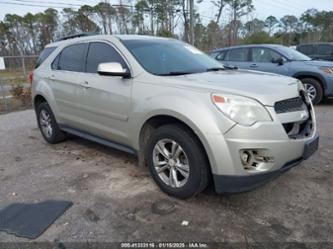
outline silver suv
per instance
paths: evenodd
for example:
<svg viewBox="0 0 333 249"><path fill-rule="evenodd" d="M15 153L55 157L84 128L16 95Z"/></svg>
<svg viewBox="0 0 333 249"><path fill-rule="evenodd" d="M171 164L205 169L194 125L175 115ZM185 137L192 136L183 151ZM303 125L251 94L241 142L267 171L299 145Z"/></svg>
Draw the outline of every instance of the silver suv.
<svg viewBox="0 0 333 249"><path fill-rule="evenodd" d="M317 150L319 138L316 132L315 114L311 102L299 80L293 78L226 67L195 48L178 40L143 36L100 36L71 37L48 45L41 55L33 74L33 101L39 127L46 141L52 144L65 140L67 134L72 134L121 150L138 155L139 165L147 165L155 182L164 192L179 198L188 198L204 190L209 183L213 183L218 193L233 193L245 191L257 187L308 158Z"/></svg>

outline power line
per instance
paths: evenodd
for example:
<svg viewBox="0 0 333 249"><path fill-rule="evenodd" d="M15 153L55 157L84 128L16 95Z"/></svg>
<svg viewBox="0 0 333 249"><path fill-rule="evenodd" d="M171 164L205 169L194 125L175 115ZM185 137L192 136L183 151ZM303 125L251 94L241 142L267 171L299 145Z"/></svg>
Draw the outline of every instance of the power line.
<svg viewBox="0 0 333 249"><path fill-rule="evenodd" d="M91 4L91 1L87 0L89 1L81 0L75 0L81 2L81 3L90 4Z"/></svg>
<svg viewBox="0 0 333 249"><path fill-rule="evenodd" d="M262 7L264 7L268 10L270 10L272 8L276 8L283 9L287 11L286 14L292 12L290 11L299 12L301 8L305 10L309 8L299 3L296 4L295 2L288 2L284 0L277 0L274 2L269 2L261 0L255 0L262 3Z"/></svg>
<svg viewBox="0 0 333 249"><path fill-rule="evenodd" d="M285 0L276 0L282 4L284 4L291 7L296 9L300 9L300 7L306 9L308 9L308 7L300 3L301 2L296 3L292 1L288 2L285 2Z"/></svg>
<svg viewBox="0 0 333 249"><path fill-rule="evenodd" d="M48 4L52 3L50 4L62 5L77 6L81 7L83 5L71 3L57 2L50 2L46 3L38 1L37 3L37 1L25 0L12 0L16 2L20 2L32 4Z"/></svg>
<svg viewBox="0 0 333 249"><path fill-rule="evenodd" d="M280 5L279 3L275 2L270 2L269 5L274 5L276 7L281 9L281 8L289 12L290 12L290 8L286 7L288 6ZM258 1L262 3L262 4L267 6L268 5L267 1L256 0ZM270 7L274 8L273 6Z"/></svg>
<svg viewBox="0 0 333 249"><path fill-rule="evenodd" d="M56 8L60 9L67 8L70 6L52 6L48 5L36 4L35 5L26 3L10 2L4 2L2 1L0 2L1 4L14 5L26 6L35 7L51 8Z"/></svg>

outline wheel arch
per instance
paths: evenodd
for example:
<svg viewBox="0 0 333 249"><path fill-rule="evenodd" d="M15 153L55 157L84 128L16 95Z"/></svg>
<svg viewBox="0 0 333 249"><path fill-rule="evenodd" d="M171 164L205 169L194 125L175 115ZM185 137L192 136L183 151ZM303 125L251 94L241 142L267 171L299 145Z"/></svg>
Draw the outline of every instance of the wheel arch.
<svg viewBox="0 0 333 249"><path fill-rule="evenodd" d="M301 80L307 78L311 78L317 80L321 85L324 92L327 87L326 81L325 81L324 77L319 74L315 73L304 72L300 72L293 75L293 77L298 79Z"/></svg>
<svg viewBox="0 0 333 249"><path fill-rule="evenodd" d="M139 134L139 152L138 150L139 164L141 166L146 166L146 160L144 150L149 137L153 131L164 125L171 124L176 124L181 126L192 134L198 142L202 149L208 161L209 165L209 171L212 172L210 156L209 155L209 151L207 143L204 138L203 134L200 133L195 125L185 120L170 114L158 114L151 116L145 121L141 127Z"/></svg>
<svg viewBox="0 0 333 249"><path fill-rule="evenodd" d="M48 102L46 98L42 95L41 94L37 94L35 97L34 95L33 104L35 108L40 104L44 102Z"/></svg>

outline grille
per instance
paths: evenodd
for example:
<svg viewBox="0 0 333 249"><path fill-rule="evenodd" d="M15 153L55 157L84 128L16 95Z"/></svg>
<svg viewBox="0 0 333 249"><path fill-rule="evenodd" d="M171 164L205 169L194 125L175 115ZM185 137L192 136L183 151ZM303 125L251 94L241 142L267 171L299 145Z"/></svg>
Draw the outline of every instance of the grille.
<svg viewBox="0 0 333 249"><path fill-rule="evenodd" d="M306 107L301 97L298 97L294 98L281 101L275 103L274 108L276 113L278 114L291 112L300 111L304 110Z"/></svg>
<svg viewBox="0 0 333 249"><path fill-rule="evenodd" d="M314 130L314 128L311 109L312 109L310 102L309 104L309 99L304 92L300 92L300 97L298 97L277 102L275 104L274 108L277 114L299 111L307 110L309 114L309 118L306 120L301 120L296 122L290 123L284 123L282 124L289 138L294 139L299 139L311 136Z"/></svg>

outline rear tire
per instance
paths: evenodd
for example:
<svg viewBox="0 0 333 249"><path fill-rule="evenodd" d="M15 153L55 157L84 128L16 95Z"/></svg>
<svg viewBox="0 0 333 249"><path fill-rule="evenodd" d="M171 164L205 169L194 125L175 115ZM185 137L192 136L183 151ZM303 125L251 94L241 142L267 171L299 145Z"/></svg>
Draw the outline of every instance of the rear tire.
<svg viewBox="0 0 333 249"><path fill-rule="evenodd" d="M145 150L145 154L150 171L153 178L162 191L174 197L184 199L189 198L201 192L207 187L209 180L209 164L204 149L196 137L191 131L180 125L173 124L163 126L154 131L148 141ZM157 172L163 168L165 170Z"/></svg>
<svg viewBox="0 0 333 249"><path fill-rule="evenodd" d="M322 86L318 80L311 78L303 78L305 79L301 79L301 80L304 85L306 91L309 95L310 99L311 99L313 104L319 104L323 99L323 95L324 95Z"/></svg>
<svg viewBox="0 0 333 249"><path fill-rule="evenodd" d="M47 102L44 102L39 104L36 108L36 112L38 125L42 135L47 142L51 144L55 144L64 141L66 138L66 133L60 130L60 129L56 121L53 113L50 107Z"/></svg>

